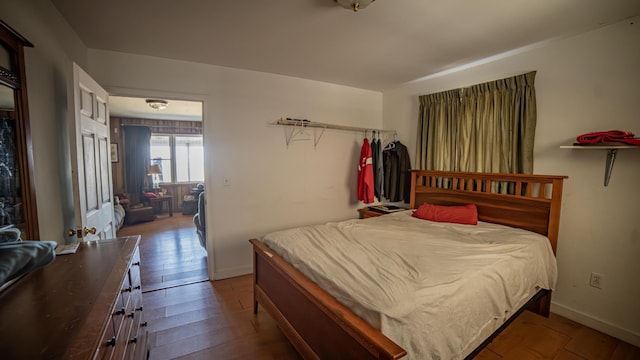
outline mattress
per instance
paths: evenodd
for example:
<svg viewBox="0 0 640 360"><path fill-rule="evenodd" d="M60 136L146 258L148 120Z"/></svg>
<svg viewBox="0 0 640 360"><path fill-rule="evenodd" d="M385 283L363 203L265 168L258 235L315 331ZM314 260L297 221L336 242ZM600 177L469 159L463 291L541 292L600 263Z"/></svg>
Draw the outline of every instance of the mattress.
<svg viewBox="0 0 640 360"><path fill-rule="evenodd" d="M556 283L557 265L547 237L524 230L495 224L480 222L476 226L433 222L412 217L411 210L378 217L302 227L267 234L260 240L344 305L406 350L410 359L460 359L469 354L510 317L540 289L553 289Z"/></svg>

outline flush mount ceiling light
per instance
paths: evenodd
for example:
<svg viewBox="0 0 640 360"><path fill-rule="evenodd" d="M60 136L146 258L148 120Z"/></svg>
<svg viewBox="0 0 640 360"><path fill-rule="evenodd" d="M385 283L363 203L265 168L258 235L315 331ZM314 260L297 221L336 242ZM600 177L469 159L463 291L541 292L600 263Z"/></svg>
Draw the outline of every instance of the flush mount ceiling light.
<svg viewBox="0 0 640 360"><path fill-rule="evenodd" d="M166 100L154 99L146 99L146 104L147 102L148 106L157 111L164 109L168 106L168 102Z"/></svg>
<svg viewBox="0 0 640 360"><path fill-rule="evenodd" d="M368 5L375 1L376 0L335 0L336 3L343 7L343 8L352 10L355 12L359 11L358 10L366 8Z"/></svg>

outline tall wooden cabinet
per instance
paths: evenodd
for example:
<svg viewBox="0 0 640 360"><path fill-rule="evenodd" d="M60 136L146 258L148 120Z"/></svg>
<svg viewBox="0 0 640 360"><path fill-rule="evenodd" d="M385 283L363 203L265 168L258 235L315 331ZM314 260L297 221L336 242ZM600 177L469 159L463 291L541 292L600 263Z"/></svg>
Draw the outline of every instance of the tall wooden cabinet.
<svg viewBox="0 0 640 360"><path fill-rule="evenodd" d="M39 240L35 190L33 172L33 160L28 110L26 75L24 60L24 48L33 46L30 42L19 34L9 26L0 20L0 228L7 226L14 226L21 230L23 239Z"/></svg>
<svg viewBox="0 0 640 360"><path fill-rule="evenodd" d="M144 317L140 276L140 257L138 248L140 236L132 236L91 243L82 243L75 254L61 255L49 266L34 271L2 291L0 295L0 353L2 358L11 359L147 359L148 353L146 324Z"/></svg>

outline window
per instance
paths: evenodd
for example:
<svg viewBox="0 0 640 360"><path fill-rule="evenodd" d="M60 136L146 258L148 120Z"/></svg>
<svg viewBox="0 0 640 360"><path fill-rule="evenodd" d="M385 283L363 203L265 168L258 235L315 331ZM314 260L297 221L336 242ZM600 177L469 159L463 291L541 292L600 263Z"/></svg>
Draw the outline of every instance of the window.
<svg viewBox="0 0 640 360"><path fill-rule="evenodd" d="M164 183L169 183L173 182L172 171L171 140L171 136L167 135L152 135L150 141L150 148L151 164L155 164L159 165L163 174L157 175L158 181Z"/></svg>
<svg viewBox="0 0 640 360"><path fill-rule="evenodd" d="M190 136L182 135L152 135L150 144L151 164L158 164L162 170L162 174L158 175L158 182L163 183L194 182L200 182L204 180L204 172L203 139L202 135L194 135Z"/></svg>
<svg viewBox="0 0 640 360"><path fill-rule="evenodd" d="M175 136L176 182L188 182L203 181L204 175L203 142L202 136Z"/></svg>

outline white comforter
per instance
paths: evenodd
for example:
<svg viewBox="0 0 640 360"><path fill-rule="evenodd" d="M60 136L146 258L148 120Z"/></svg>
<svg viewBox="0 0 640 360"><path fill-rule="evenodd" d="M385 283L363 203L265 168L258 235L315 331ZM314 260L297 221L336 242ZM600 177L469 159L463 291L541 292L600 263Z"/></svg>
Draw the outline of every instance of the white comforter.
<svg viewBox="0 0 640 360"><path fill-rule="evenodd" d="M271 233L263 237L262 241L322 288L406 350L410 359L455 359L465 357L506 320L540 288L553 289L556 283L557 269L554 255L546 237L520 229L480 222L477 226L430 222L411 217L411 212L407 211L364 220L354 220L297 228Z"/></svg>

